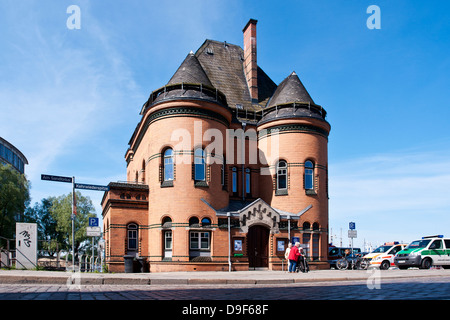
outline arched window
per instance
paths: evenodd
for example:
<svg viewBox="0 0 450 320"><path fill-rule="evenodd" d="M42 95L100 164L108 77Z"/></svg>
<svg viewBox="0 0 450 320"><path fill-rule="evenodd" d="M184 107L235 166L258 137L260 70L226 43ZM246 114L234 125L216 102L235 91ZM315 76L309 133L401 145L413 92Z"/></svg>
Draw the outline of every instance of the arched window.
<svg viewBox="0 0 450 320"><path fill-rule="evenodd" d="M303 230L310 230L311 226L309 222L304 222L303 225Z"/></svg>
<svg viewBox="0 0 450 320"><path fill-rule="evenodd" d="M202 222L202 227L207 227L211 226L211 219L207 218L204 218L200 221Z"/></svg>
<svg viewBox="0 0 450 320"><path fill-rule="evenodd" d="M171 228L172 226L172 219L169 217L165 217L162 221L162 227L165 228Z"/></svg>
<svg viewBox="0 0 450 320"><path fill-rule="evenodd" d="M305 191L306 190L313 190L314 188L314 163L309 160L305 162L304 184Z"/></svg>
<svg viewBox="0 0 450 320"><path fill-rule="evenodd" d="M286 190L287 188L287 165L286 161L282 160L277 163L277 176L276 181L277 179L277 186L276 184L277 190Z"/></svg>
<svg viewBox="0 0 450 320"><path fill-rule="evenodd" d="M127 247L128 251L137 251L138 247L138 225L134 223L131 223L127 225Z"/></svg>
<svg viewBox="0 0 450 320"><path fill-rule="evenodd" d="M199 219L196 217L191 217L189 220L189 226L192 227L198 227L199 225Z"/></svg>
<svg viewBox="0 0 450 320"><path fill-rule="evenodd" d="M194 152L194 169L195 171L194 176L194 180L197 181L205 181L206 179L206 167L205 162L206 164L205 157L205 153L203 149L201 148L196 148Z"/></svg>
<svg viewBox="0 0 450 320"><path fill-rule="evenodd" d="M169 217L165 217L162 221L162 225L163 231L162 233L163 237L163 241L164 255L163 259L170 259L172 256L172 230L168 229L172 227L172 219Z"/></svg>
<svg viewBox="0 0 450 320"><path fill-rule="evenodd" d="M312 230L317 231L319 230L319 224L316 222L314 222L312 228Z"/></svg>
<svg viewBox="0 0 450 320"><path fill-rule="evenodd" d="M173 150L170 148L169 148L165 150L164 155L164 181L170 181L174 180L174 167L173 154Z"/></svg>

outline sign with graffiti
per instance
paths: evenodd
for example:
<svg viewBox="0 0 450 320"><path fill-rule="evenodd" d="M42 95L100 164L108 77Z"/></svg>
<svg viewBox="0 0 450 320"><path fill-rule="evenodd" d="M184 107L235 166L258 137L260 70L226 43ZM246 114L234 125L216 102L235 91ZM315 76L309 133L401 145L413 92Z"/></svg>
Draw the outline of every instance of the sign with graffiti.
<svg viewBox="0 0 450 320"><path fill-rule="evenodd" d="M16 269L31 269L37 266L37 223L16 223Z"/></svg>

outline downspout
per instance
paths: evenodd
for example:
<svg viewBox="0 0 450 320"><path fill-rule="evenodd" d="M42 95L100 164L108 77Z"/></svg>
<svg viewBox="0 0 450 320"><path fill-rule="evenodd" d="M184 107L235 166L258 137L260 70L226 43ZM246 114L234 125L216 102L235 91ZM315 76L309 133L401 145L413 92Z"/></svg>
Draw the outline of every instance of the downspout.
<svg viewBox="0 0 450 320"><path fill-rule="evenodd" d="M229 272L231 272L231 220L230 222L231 213L229 212L227 212L228 222L228 258Z"/></svg>
<svg viewBox="0 0 450 320"><path fill-rule="evenodd" d="M290 243L291 241L291 237L290 232L291 234L290 229L291 231L290 223L291 219L291 215L288 215L287 220L288 218L288 238Z"/></svg>

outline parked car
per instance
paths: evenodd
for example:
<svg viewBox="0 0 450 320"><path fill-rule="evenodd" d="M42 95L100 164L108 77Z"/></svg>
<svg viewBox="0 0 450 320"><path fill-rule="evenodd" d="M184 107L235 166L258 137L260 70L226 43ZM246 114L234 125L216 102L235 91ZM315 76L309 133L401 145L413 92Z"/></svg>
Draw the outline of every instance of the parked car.
<svg viewBox="0 0 450 320"><path fill-rule="evenodd" d="M368 263L370 267L377 267L381 270L388 270L391 266L395 266L394 262L394 258L397 252L403 250L406 246L406 244L401 244L398 242L388 242L383 245L377 248L368 254L363 257Z"/></svg>
<svg viewBox="0 0 450 320"><path fill-rule="evenodd" d="M422 237L422 239L413 241L402 251L398 252L394 259L394 263L400 269L406 269L409 267L418 267L422 269L429 269L432 265L441 266L446 269L450 267L450 238L444 238L443 235L432 236Z"/></svg>
<svg viewBox="0 0 450 320"><path fill-rule="evenodd" d="M336 261L347 255L351 254L352 248L348 247L329 247L328 260L329 263L331 268L336 268ZM359 248L353 248L353 253L356 254L361 254L361 249Z"/></svg>

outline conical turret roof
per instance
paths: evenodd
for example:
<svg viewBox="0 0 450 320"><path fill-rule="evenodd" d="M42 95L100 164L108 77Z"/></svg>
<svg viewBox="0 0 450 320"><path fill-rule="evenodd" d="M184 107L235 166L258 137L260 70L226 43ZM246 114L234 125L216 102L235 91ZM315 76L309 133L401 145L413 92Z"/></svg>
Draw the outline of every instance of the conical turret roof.
<svg viewBox="0 0 450 320"><path fill-rule="evenodd" d="M307 91L296 73L292 72L286 79L282 81L273 94L264 110L264 114L259 123L260 124L279 119L306 118L313 118L325 120L326 112L321 106L315 104L313 100Z"/></svg>
<svg viewBox="0 0 450 320"><path fill-rule="evenodd" d="M172 84L181 83L187 83L207 85L213 87L211 82L205 72L194 53L191 51L187 56L183 62L175 73L169 81L168 85Z"/></svg>
<svg viewBox="0 0 450 320"><path fill-rule="evenodd" d="M188 99L203 100L217 102L225 106L227 105L226 98L223 93L216 89L212 84L199 61L192 51L191 51L169 81L165 86L152 92L146 107L150 104L158 103L162 101L182 99Z"/></svg>
<svg viewBox="0 0 450 320"><path fill-rule="evenodd" d="M292 103L297 102L314 104L313 100L300 80L298 76L295 72L293 72L284 80L283 80L277 88L272 97L269 101L267 107L271 107L276 105L280 105L288 103Z"/></svg>

